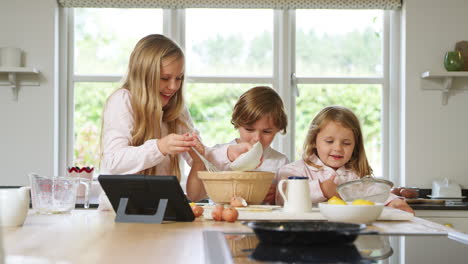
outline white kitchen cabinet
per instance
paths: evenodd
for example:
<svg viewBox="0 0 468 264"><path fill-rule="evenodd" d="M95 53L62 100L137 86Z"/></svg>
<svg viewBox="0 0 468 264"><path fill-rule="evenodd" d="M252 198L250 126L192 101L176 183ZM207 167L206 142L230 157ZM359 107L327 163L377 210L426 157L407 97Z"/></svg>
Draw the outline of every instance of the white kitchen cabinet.
<svg viewBox="0 0 468 264"><path fill-rule="evenodd" d="M468 233L468 211L464 210L416 210L416 216L453 228L461 232Z"/></svg>

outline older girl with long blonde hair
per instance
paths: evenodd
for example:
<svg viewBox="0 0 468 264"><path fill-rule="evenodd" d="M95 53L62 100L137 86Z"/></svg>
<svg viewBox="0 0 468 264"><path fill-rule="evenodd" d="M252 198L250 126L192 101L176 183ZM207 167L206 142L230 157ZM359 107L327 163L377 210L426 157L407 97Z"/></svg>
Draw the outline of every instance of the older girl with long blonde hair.
<svg viewBox="0 0 468 264"><path fill-rule="evenodd" d="M101 139L102 143L101 166L101 174L134 174L157 175L175 175L180 179L179 159L183 156L191 165L191 171L187 180L187 194L191 200L196 201L206 196L202 183L196 176L196 171L204 168L203 164L190 148L195 146L202 154L204 150L196 134L192 133L193 125L190 115L184 104L183 95L183 88L185 65L184 53L176 43L163 35L153 34L145 37L137 43L130 57L127 74L121 88L117 90L108 98L104 109Z"/></svg>

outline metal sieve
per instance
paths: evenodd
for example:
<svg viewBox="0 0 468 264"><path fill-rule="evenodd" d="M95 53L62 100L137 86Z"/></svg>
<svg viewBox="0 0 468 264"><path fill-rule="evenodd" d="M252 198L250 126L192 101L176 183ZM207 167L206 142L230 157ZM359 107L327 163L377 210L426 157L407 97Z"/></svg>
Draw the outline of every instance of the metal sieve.
<svg viewBox="0 0 468 264"><path fill-rule="evenodd" d="M363 199L371 201L375 203L383 203L389 198L391 188L393 187L393 183L390 181L381 179L377 179L370 176L366 176L360 179L348 182L342 184L337 187L337 191L340 196L344 201L351 202L357 199Z"/></svg>

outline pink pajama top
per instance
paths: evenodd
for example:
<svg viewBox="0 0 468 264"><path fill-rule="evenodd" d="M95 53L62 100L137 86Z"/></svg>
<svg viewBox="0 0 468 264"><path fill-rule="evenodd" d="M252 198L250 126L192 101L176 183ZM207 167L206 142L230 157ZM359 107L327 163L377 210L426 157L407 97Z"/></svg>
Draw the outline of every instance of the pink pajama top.
<svg viewBox="0 0 468 264"><path fill-rule="evenodd" d="M316 155L312 155L309 159L312 163L319 166L316 167L309 165L302 159L286 165L280 168L277 175L277 182L283 179L286 179L290 176L304 176L309 178L310 197L313 203L319 203L327 200L322 191L319 183L327 180L334 175L336 175L334 183L338 185L361 178L353 171L342 166L336 170L324 164ZM283 204L283 200L278 190L276 191L276 204ZM392 200L399 197L391 193L385 204L387 204Z"/></svg>
<svg viewBox="0 0 468 264"><path fill-rule="evenodd" d="M132 146L131 143L132 138L131 133L134 123L130 99L130 92L125 89L119 89L108 98L103 115L104 119L102 135L103 135L102 142L103 152L100 171L103 174L134 174L157 165L156 175L169 175L172 171L170 167L170 159L169 155L163 155L159 149L157 143L157 139L152 139L148 140L139 146ZM193 130L193 123L190 117L188 110L184 109L180 118L187 126L183 126L177 127L176 134L182 134ZM168 135L168 128L166 123L161 121L160 124L162 137ZM191 158L186 152L178 155L191 164Z"/></svg>

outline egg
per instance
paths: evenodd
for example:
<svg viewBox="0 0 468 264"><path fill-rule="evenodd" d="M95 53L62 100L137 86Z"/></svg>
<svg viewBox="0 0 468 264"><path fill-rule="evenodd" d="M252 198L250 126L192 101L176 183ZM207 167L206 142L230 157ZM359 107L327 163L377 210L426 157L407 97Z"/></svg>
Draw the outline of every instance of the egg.
<svg viewBox="0 0 468 264"><path fill-rule="evenodd" d="M191 208L196 218L197 217L198 217L202 215L204 211L204 209L202 207L198 206L194 205L196 206L192 206Z"/></svg>
<svg viewBox="0 0 468 264"><path fill-rule="evenodd" d="M230 222L235 222L238 218L239 214L237 210L235 208L231 207L229 208L225 208L222 213L222 217L225 221Z"/></svg>
<svg viewBox="0 0 468 264"><path fill-rule="evenodd" d="M212 218L216 221L222 221L223 219L222 214L223 216L224 206L222 205L216 205L214 209L212 211Z"/></svg>
<svg viewBox="0 0 468 264"><path fill-rule="evenodd" d="M247 205L247 203L245 199L241 197L237 196L239 197L232 197L231 200L230 205L233 207L246 207Z"/></svg>

